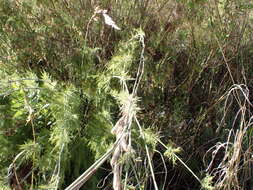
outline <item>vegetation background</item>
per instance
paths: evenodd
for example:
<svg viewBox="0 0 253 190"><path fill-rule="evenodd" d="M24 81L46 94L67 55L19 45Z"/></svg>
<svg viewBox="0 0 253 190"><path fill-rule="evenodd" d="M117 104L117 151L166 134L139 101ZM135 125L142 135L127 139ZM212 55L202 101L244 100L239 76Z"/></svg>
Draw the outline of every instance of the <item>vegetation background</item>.
<svg viewBox="0 0 253 190"><path fill-rule="evenodd" d="M119 161L121 165L121 183L124 190L145 189L176 189L251 189L253 185L252 176L252 134L253 46L253 2L248 0L104 0L0 0L0 168L0 190L45 189L64 189L68 186L112 147L116 139L111 130L118 120L126 114L124 110L130 99L135 101L127 113L133 117L127 140L133 150L122 152ZM81 189L115 189L109 157L84 185ZM136 87L136 81L141 82Z"/></svg>

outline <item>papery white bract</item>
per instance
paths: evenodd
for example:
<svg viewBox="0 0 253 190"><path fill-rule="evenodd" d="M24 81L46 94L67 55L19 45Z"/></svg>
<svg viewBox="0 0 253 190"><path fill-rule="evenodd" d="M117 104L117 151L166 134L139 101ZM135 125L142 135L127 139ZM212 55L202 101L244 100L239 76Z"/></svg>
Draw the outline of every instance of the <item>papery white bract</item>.
<svg viewBox="0 0 253 190"><path fill-rule="evenodd" d="M105 20L105 24L106 24L112 27L117 30L121 30L120 29L115 23L110 16L105 13L102 13L103 16Z"/></svg>

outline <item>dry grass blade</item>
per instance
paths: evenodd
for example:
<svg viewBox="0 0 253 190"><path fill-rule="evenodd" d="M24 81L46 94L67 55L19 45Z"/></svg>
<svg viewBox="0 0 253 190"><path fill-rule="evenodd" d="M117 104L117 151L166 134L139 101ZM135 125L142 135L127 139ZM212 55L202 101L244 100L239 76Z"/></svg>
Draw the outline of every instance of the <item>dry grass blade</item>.
<svg viewBox="0 0 253 190"><path fill-rule="evenodd" d="M115 149L110 163L111 163L113 174L113 189L116 190L120 190L122 189L121 182L121 177L122 165L120 162L120 156L125 152L129 151L128 135L126 130L130 124L129 119L129 114L126 113L126 110L122 112L125 113L116 124L112 130L112 133L116 135L116 139L119 139L119 143L117 147Z"/></svg>
<svg viewBox="0 0 253 190"><path fill-rule="evenodd" d="M249 91L246 85L234 85L228 93L225 102L225 107L227 106L228 98L232 95L236 101L239 108L236 114L232 123L232 127L229 131L227 139L227 142L223 143L218 143L208 151L212 153L212 157L211 161L208 166L207 171L211 174L217 178L216 185L215 185L217 189L223 189L227 190L238 189L243 189L239 177L240 171L244 163L248 163L247 159L242 162L242 158L244 154L244 150L243 146L245 137L247 133L248 128L252 125L251 118L252 118L251 113L246 108L253 106L249 100ZM223 152L223 156L214 169L213 167L215 158L217 157L218 153L220 153ZM222 120L224 120L225 116L228 113L225 112ZM241 92L242 96L238 93Z"/></svg>
<svg viewBox="0 0 253 190"><path fill-rule="evenodd" d="M150 155L149 150L146 144L145 143L145 148L148 159L148 163L149 165L152 178L154 184L155 190L158 190L158 186L156 181L152 162ZM145 138L142 127L141 126L137 118L136 117L135 115L135 120L139 128L140 132L142 138L145 139Z"/></svg>
<svg viewBox="0 0 253 190"><path fill-rule="evenodd" d="M118 145L119 141L120 143L121 138L119 138L114 144L112 148L111 148L98 160L80 176L70 185L64 190L76 190L80 188L85 182L89 180L89 179L96 171L111 155Z"/></svg>

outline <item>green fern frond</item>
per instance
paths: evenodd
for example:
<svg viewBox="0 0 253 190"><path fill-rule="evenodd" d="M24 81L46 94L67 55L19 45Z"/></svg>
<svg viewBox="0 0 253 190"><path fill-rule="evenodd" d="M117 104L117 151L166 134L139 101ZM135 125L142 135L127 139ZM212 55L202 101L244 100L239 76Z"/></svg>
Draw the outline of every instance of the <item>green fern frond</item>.
<svg viewBox="0 0 253 190"><path fill-rule="evenodd" d="M23 155L25 159L26 160L30 161L34 159L34 155L35 156L38 158L40 156L42 148L39 144L33 141L29 140L29 141L22 145L20 145L20 150L25 152L24 153Z"/></svg>
<svg viewBox="0 0 253 190"><path fill-rule="evenodd" d="M97 113L92 114L88 123L85 130L86 132L86 136L87 142L90 148L94 153L95 157L95 159L97 159L106 152L113 142L114 138L111 133L110 130L111 132L112 125L110 121L111 116L110 115L107 111L104 110Z"/></svg>
<svg viewBox="0 0 253 190"><path fill-rule="evenodd" d="M7 185L5 185L0 182L0 189L3 190L11 190L11 188Z"/></svg>
<svg viewBox="0 0 253 190"><path fill-rule="evenodd" d="M50 140L55 146L55 148L60 148L63 144L67 145L76 134L73 134L78 131L80 126L79 110L80 104L80 99L79 94L75 93L75 89L69 88L64 91L55 97L56 103L52 103L52 108L54 111L53 115L55 119L55 123L52 127L52 131L51 135Z"/></svg>
<svg viewBox="0 0 253 190"><path fill-rule="evenodd" d="M120 108L123 113L127 113L136 114L140 109L137 104L139 99L138 97L134 97L125 90L123 90L118 93L118 92L114 90L115 91L111 91L112 96L116 99L118 104L119 104Z"/></svg>
<svg viewBox="0 0 253 190"><path fill-rule="evenodd" d="M201 180L201 189L204 190L213 190L214 188L214 186L212 184L213 177L209 175L206 176L206 177Z"/></svg>
<svg viewBox="0 0 253 190"><path fill-rule="evenodd" d="M154 131L150 128L146 128L148 129L144 129L143 132L145 144L149 145L147 146L151 148L149 149L153 151L156 149L157 142L158 143L159 135Z"/></svg>
<svg viewBox="0 0 253 190"><path fill-rule="evenodd" d="M48 90L51 91L55 91L57 86L57 82L52 80L50 76L47 72L43 72L42 74L43 88Z"/></svg>
<svg viewBox="0 0 253 190"><path fill-rule="evenodd" d="M176 163L178 159L177 154L181 152L181 149L179 147L175 148L170 144L167 145L167 149L164 153L164 156L168 158L172 163L174 165L176 165Z"/></svg>
<svg viewBox="0 0 253 190"><path fill-rule="evenodd" d="M131 76L135 67L133 67L133 63L138 59L138 55L136 53L136 49L138 48L139 44L139 38L136 37L140 34L137 32L133 34L131 39L123 42L119 43L117 50L115 54L107 64L107 69L103 74L98 77L98 85L99 89L104 89L106 93L117 86L118 87L117 91L121 87L116 85L112 81L113 78L120 78L120 82L123 78L124 80L125 81L130 80L133 78ZM111 84L111 89L110 86L110 82L114 84Z"/></svg>

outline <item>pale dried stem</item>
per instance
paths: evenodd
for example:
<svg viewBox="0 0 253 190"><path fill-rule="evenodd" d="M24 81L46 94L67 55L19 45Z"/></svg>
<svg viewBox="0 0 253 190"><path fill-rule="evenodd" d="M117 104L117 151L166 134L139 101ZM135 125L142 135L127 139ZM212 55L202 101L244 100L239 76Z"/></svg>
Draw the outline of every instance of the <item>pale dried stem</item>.
<svg viewBox="0 0 253 190"><path fill-rule="evenodd" d="M243 148L244 139L247 133L248 128L252 125L251 119L252 115L248 120L246 116L247 114L247 107L253 106L249 100L249 91L246 85L238 85L234 84L227 94L227 97L225 101L225 110L226 110L228 98L229 96L233 95L239 107L240 107L234 118L232 125L232 127L229 131L227 139L227 142L223 143L219 143L207 151L207 153L212 152L212 159L207 169L211 174L218 177L218 179L216 182L216 188L219 189L231 190L232 189L243 189L240 186L239 178L238 174L241 169L242 161L241 159L244 153ZM210 168L214 163L215 157L218 156L218 152L221 152L224 151L224 155L219 164L213 169ZM239 125L236 130L236 120L240 119ZM227 111L225 111L222 121L224 120L227 113ZM242 96L238 93L241 92ZM246 163L245 159L243 163Z"/></svg>

